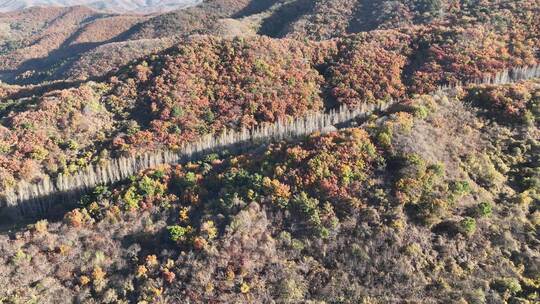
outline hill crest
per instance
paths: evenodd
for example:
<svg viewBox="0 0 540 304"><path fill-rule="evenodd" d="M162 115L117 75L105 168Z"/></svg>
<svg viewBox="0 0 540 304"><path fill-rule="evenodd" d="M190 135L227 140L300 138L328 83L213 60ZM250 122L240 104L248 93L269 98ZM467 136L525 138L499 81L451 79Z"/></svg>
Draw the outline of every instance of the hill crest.
<svg viewBox="0 0 540 304"><path fill-rule="evenodd" d="M82 6L86 6L95 10L108 12L121 13L137 13L148 14L165 12L198 4L201 0L116 0L110 1L88 0L8 0L0 0L0 13L20 10L32 7L61 7Z"/></svg>

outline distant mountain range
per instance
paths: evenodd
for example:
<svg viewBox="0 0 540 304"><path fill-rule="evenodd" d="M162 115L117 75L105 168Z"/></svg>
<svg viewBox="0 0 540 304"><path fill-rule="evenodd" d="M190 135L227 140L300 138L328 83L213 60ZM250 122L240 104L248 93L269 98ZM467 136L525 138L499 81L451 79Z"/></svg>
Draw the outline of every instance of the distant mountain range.
<svg viewBox="0 0 540 304"><path fill-rule="evenodd" d="M194 34L208 34L226 32L249 32L249 30L236 30L245 25L240 21L226 23L221 21L245 10L246 14L258 12L258 5L252 6L250 0L174 0L178 3L193 3L194 5L177 9L161 14L108 14L82 5L66 7L56 6L37 7L8 12L1 12L3 7L28 4L38 4L37 0L20 1L0 0L0 81L11 83L27 84L66 78L77 79L99 76L125 64L132 60L170 47L176 39ZM133 5L161 6L174 1L140 0L130 0ZM109 7L127 6L128 1L121 2L112 0ZM57 4L75 4L75 0L50 1ZM255 20L246 20L246 26L252 29L251 22ZM78 5L85 1L77 1Z"/></svg>
<svg viewBox="0 0 540 304"><path fill-rule="evenodd" d="M104 11L122 13L126 12L147 13L153 13L170 11L199 3L202 0L108 0L110 1L104 0L0 0L0 12L8 12L37 6L41 7L56 6L64 7L69 6L76 6L80 5L89 7L97 10Z"/></svg>

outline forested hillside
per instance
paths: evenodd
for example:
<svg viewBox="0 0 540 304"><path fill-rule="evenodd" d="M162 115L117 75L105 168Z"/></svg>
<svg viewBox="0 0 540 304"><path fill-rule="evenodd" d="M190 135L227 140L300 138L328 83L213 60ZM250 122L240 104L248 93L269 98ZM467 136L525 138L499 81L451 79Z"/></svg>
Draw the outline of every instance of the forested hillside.
<svg viewBox="0 0 540 304"><path fill-rule="evenodd" d="M479 83L484 77L521 67L537 67L540 62L540 2L536 0L374 0L210 0L193 7L155 15L108 14L83 7L37 8L0 14L0 83L0 193L7 194L21 182L38 185L42 180L75 177L92 166L106 166L116 159L166 151L179 152L188 144L210 136L311 117L345 107L351 111L393 104L391 108L308 135L275 142L264 142L241 152L224 149L192 161L159 165L116 183L94 187L84 195L51 202L61 214L39 210L39 218L23 218L0 206L0 303L433 303L540 303L540 80L533 78L510 83Z"/></svg>
<svg viewBox="0 0 540 304"><path fill-rule="evenodd" d="M404 104L403 110L384 117L374 117L362 126L322 136L315 134L300 143L278 144L248 154L229 157L210 155L203 161L148 170L116 188L99 187L82 199L82 207L70 212L58 223L38 222L12 240L5 236L2 247L2 277L10 299L39 298L54 302L71 297L80 301L114 302L122 299L126 301L259 302L271 301L296 302L301 300L395 302L403 301L448 302L461 301L498 303L508 300L537 301L539 258L535 233L538 223L538 127L540 88L539 82L526 82L513 85L472 87L449 96L421 95ZM518 101L516 109L503 101L511 97Z"/></svg>
<svg viewBox="0 0 540 304"><path fill-rule="evenodd" d="M414 40L422 50L434 43L441 44L440 48L424 52L435 52L430 56L439 56L436 52L445 53L445 46L460 47L459 54L483 46L467 41L472 38L487 44L493 41L510 45L519 53L538 44L540 22L537 17L539 8L538 0L498 1L419 0L401 1L378 0L374 1L352 0L316 1L294 0L207 0L199 5L155 16L106 14L82 7L58 8L33 8L21 11L0 14L0 80L12 83L39 83L45 80L78 79L100 76L137 58L166 49L173 44L162 40L179 40L194 34L214 34L220 36L249 36L257 34L273 37L285 37L320 41L355 33L379 30L421 31L424 26L428 32L439 29L431 38ZM118 51L120 46L133 48L133 52ZM147 39L160 39L160 41L148 47Z"/></svg>
<svg viewBox="0 0 540 304"><path fill-rule="evenodd" d="M151 56L124 68L114 76L99 82L86 82L60 90L54 90L35 95L36 88L21 88L7 95L2 112L4 116L2 143L6 146L0 171L4 188L17 179L33 180L43 174L55 175L59 172L72 172L112 156L140 153L165 147L174 148L205 134L219 132L227 128L253 127L262 122L271 122L286 116L294 117L312 111L328 110L341 105L355 106L360 104L393 99L403 99L412 94L432 92L440 85L481 78L485 73L494 73L510 67L537 63L533 46L517 50L512 44L492 38L474 29L467 37L478 40L476 48L461 49L454 43L434 39L427 50L419 46L417 40L422 39L427 41L442 34L452 37L464 37L463 33L436 28L421 28L417 32L390 30L362 33L336 40L319 42L309 42L286 39L277 40L265 37L235 38L221 38L206 36L192 37L160 54ZM16 98L21 94L32 97Z"/></svg>

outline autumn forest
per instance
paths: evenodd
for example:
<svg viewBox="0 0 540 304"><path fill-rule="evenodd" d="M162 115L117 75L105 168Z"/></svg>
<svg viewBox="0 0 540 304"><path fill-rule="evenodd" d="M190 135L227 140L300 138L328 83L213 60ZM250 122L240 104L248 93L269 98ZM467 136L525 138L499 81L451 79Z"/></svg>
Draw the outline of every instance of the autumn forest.
<svg viewBox="0 0 540 304"><path fill-rule="evenodd" d="M8 303L536 303L540 302L540 6L539 0L208 0L160 12L158 7L145 13L83 6L45 6L11 10L0 3L0 68L0 303Z"/></svg>

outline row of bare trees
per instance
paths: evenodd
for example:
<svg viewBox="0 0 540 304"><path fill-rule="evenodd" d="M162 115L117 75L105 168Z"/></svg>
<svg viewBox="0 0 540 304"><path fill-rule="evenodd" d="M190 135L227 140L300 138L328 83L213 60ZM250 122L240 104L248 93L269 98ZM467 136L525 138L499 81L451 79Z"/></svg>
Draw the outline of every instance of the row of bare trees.
<svg viewBox="0 0 540 304"><path fill-rule="evenodd" d="M524 67L519 67L508 70L504 70L498 73L494 74L486 74L483 78L479 78L464 84L465 83L453 83L443 86L439 86L439 91L444 91L450 89L454 89L457 87L463 87L469 85L497 85L508 84L530 79L540 77L540 64Z"/></svg>
<svg viewBox="0 0 540 304"><path fill-rule="evenodd" d="M53 197L55 193L78 193L98 185L114 183L126 179L139 171L163 164L171 164L194 159L202 155L226 149L246 148L254 145L287 139L291 139L306 135L316 131L324 132L335 125L345 123L354 119L360 119L369 115L374 111L383 111L397 102L392 101L385 104L365 104L359 107L351 109L345 107L326 113L313 113L301 118L281 120L271 124L264 124L251 130L243 129L239 131L229 130L217 136L209 134L195 142L187 143L177 151L158 151L137 156L113 159L103 165L90 166L74 174L61 174L56 178L44 177L39 183L30 183L22 181L15 187L4 194L4 206L13 207L32 200L46 200ZM532 78L540 77L540 65L531 67L519 68L487 76L483 79L472 83L495 84L504 84ZM439 88L439 90L451 89L456 86Z"/></svg>
<svg viewBox="0 0 540 304"><path fill-rule="evenodd" d="M390 102L385 104L367 104L354 109L349 109L345 107L326 113L312 113L304 117L293 119L280 120L274 123L265 124L250 130L245 128L238 131L229 130L217 136L207 135L194 142L187 143L177 151L166 150L147 153L137 156L112 159L108 163L94 166L90 166L74 174L62 174L54 179L46 176L37 183L20 182L17 187L5 193L5 203L9 206L15 206L30 200L49 197L55 193L62 192L66 193L79 192L98 185L114 183L126 179L139 171L165 164L171 164L194 159L202 155L226 149L234 149L243 148L259 144L302 136L318 131L324 132L337 124L345 123L353 119L368 115L374 111L383 111L394 103Z"/></svg>

